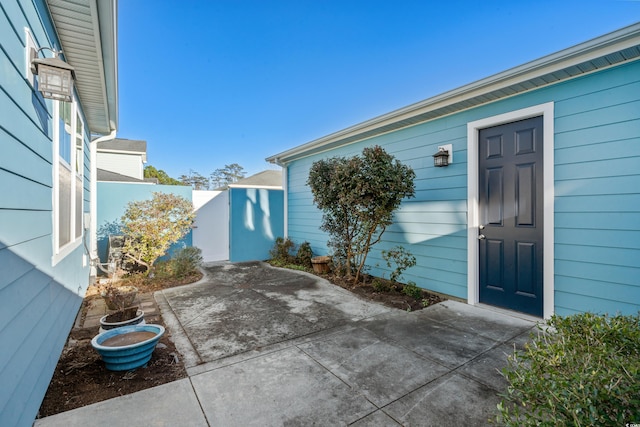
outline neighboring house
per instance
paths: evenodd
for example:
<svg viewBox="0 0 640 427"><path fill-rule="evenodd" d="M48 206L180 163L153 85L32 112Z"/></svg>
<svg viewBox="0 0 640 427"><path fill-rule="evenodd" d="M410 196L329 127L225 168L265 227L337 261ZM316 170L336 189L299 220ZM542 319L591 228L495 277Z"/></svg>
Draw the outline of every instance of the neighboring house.
<svg viewBox="0 0 640 427"><path fill-rule="evenodd" d="M282 181L282 171L268 170L230 184L228 191L193 191L193 200L197 213L193 235L193 245L201 249L204 262L228 260L234 262L269 259L269 251L273 246L277 237L282 237L284 233L284 216Z"/></svg>
<svg viewBox="0 0 640 427"><path fill-rule="evenodd" d="M102 181L100 174L109 172L132 178L138 181L144 181L144 165L147 161L147 141L116 138L111 140L102 141L97 144L97 151L98 179Z"/></svg>
<svg viewBox="0 0 640 427"><path fill-rule="evenodd" d="M97 157L97 210L96 221L97 227L93 244L96 249L98 257L103 264L108 262L108 236L121 234L121 218L125 212L129 202L151 199L155 192L175 194L192 202L192 191L190 186L157 185L157 178L143 178L143 172L144 164L147 158L146 141L140 141L124 139L106 140L98 144ZM178 249L192 245L192 232L169 248L169 254Z"/></svg>
<svg viewBox="0 0 640 427"><path fill-rule="evenodd" d="M400 244L416 256L418 265L407 271L405 278L431 290L460 298L471 304L481 303L547 318L555 313L565 315L585 311L634 314L640 307L640 23L370 120L267 158L285 168L286 235L295 241L311 241L314 252L326 252L327 236L320 231L321 212L316 208L306 182L311 164L322 157L359 155L364 147L378 145L415 170L416 197L404 202L381 242L367 260L369 265L384 264L379 251ZM441 146L452 149L451 166L435 168L433 156ZM385 273L379 268L372 268L374 274Z"/></svg>
<svg viewBox="0 0 640 427"><path fill-rule="evenodd" d="M88 229L94 217L90 214L95 203L95 139L101 135L115 135L118 121L117 52L117 0L9 0L0 3L0 150L0 272L0 426L31 426L34 420L89 283ZM75 85L68 102L44 98L38 89L44 87L42 67L34 77L29 53L43 47L64 51L60 58L75 69ZM52 57L52 52L45 49L37 54L40 59Z"/></svg>

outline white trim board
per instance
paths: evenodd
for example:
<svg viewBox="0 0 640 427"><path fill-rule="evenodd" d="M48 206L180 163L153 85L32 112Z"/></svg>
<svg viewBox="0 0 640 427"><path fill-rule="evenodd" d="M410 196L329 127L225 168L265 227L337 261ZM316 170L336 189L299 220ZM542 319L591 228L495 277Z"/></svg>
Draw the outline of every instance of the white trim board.
<svg viewBox="0 0 640 427"><path fill-rule="evenodd" d="M467 229L468 233L467 244L468 261L467 282L468 292L467 296L469 305L479 305L479 269L478 260L479 254L477 237L479 224L478 207L479 188L478 177L478 136L481 129L543 115L543 166L544 172L543 181L544 193L543 222L544 226L543 239L543 318L549 318L554 312L554 144L554 102L542 104L474 121L467 124L467 151L468 155L467 170L468 198L468 222Z"/></svg>

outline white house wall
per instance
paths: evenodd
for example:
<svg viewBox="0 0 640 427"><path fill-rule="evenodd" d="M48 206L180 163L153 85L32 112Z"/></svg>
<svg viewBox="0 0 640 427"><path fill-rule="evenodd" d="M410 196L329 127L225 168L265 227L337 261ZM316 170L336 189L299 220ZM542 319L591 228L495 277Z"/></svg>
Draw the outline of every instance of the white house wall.
<svg viewBox="0 0 640 427"><path fill-rule="evenodd" d="M101 169L142 180L143 178L143 165L142 156L138 154L138 155L119 153L99 152L97 154L97 163Z"/></svg>
<svg viewBox="0 0 640 427"><path fill-rule="evenodd" d="M193 202L196 213L195 227L193 230L193 246L197 247L201 249L204 262L224 261L229 259L229 191L193 191Z"/></svg>

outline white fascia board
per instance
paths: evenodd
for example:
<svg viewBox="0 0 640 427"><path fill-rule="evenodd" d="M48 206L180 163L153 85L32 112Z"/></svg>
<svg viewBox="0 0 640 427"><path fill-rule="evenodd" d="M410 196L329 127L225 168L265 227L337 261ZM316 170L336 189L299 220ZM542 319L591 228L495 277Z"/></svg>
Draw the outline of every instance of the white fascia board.
<svg viewBox="0 0 640 427"><path fill-rule="evenodd" d="M414 117L458 102L467 100L542 76L636 46L640 45L640 22L589 41L516 67L422 101L410 105L315 140L267 158L268 162L277 164L281 166L294 159L305 156L307 152L323 149L322 147L344 139L375 130L387 125Z"/></svg>
<svg viewBox="0 0 640 427"><path fill-rule="evenodd" d="M231 189L258 189L279 190L283 190L283 186L276 186L256 185L236 185L230 184L228 187Z"/></svg>
<svg viewBox="0 0 640 427"><path fill-rule="evenodd" d="M98 19L94 21L94 31L99 35L98 39L100 44L101 56L104 73L105 85L105 98L110 129L114 130L118 128L119 103L118 90L118 29L117 20L118 14L117 9L117 0L92 0L91 10L97 11Z"/></svg>

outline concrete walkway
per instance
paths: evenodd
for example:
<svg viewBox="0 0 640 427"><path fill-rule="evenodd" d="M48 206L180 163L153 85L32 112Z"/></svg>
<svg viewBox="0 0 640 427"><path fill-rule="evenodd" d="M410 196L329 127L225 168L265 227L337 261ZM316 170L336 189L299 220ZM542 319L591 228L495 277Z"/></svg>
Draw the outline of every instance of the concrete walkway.
<svg viewBox="0 0 640 427"><path fill-rule="evenodd" d="M506 365L506 355L525 343L534 324L530 319L514 317L492 310L449 301L415 312L408 313L365 301L342 289L309 274L273 268L263 263L217 264L206 268L206 277L200 283L158 292L155 297L176 345L183 355L189 378L70 411L36 421L35 426L115 426L119 425L170 426L282 426L312 425L399 426L486 425L496 414L497 395L507 385L497 370Z"/></svg>

